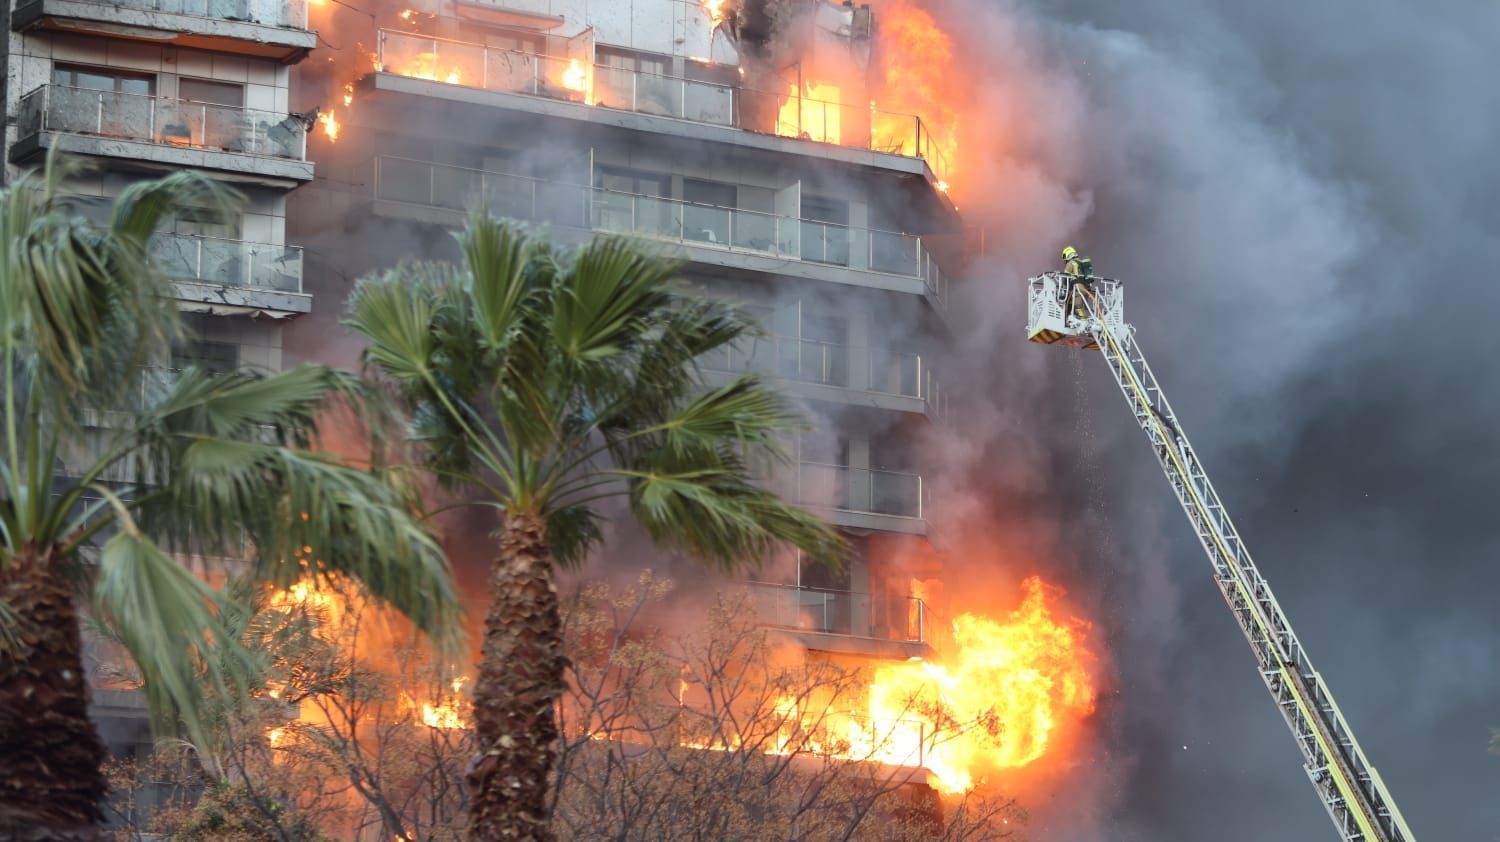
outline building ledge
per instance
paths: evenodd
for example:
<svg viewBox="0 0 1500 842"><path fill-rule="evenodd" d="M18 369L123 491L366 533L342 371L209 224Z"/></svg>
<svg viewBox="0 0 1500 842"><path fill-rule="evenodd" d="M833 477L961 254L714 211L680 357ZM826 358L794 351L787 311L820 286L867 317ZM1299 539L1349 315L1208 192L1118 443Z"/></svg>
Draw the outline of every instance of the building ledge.
<svg viewBox="0 0 1500 842"><path fill-rule="evenodd" d="M363 83L372 91L407 95L490 108L498 108L534 116L567 120L600 128L667 136L678 140L722 144L768 152L781 156L799 157L920 178L935 186L936 180L926 162L920 158L798 138L763 133L740 128L525 94L475 88L441 81L421 79L387 72L369 74Z"/></svg>
<svg viewBox="0 0 1500 842"><path fill-rule="evenodd" d="M218 151L124 139L50 131L39 131L18 140L11 148L10 163L21 165L40 161L52 149L71 153L148 165L145 169L172 171L187 168L211 170L224 176L222 180L234 181L272 188L290 190L313 179L314 167L313 162L270 156Z"/></svg>
<svg viewBox="0 0 1500 842"><path fill-rule="evenodd" d="M887 532L925 536L928 532L927 521L922 518L864 512L807 505L808 508L823 515L836 526L854 530Z"/></svg>
<svg viewBox="0 0 1500 842"><path fill-rule="evenodd" d="M173 282L178 300L184 303L184 310L208 312L258 314L279 318L310 312L312 300L311 294L177 280Z"/></svg>
<svg viewBox="0 0 1500 842"><path fill-rule="evenodd" d="M771 625L771 628L789 637L806 649L840 654L892 660L924 659L932 655L932 649L926 642L914 641L898 641L853 635L780 628Z"/></svg>
<svg viewBox="0 0 1500 842"><path fill-rule="evenodd" d="M306 29L269 25L250 21L134 8L91 0L28 0L17 6L10 24L15 31L43 29L92 34L272 59L286 63L300 62L316 45L316 34Z"/></svg>

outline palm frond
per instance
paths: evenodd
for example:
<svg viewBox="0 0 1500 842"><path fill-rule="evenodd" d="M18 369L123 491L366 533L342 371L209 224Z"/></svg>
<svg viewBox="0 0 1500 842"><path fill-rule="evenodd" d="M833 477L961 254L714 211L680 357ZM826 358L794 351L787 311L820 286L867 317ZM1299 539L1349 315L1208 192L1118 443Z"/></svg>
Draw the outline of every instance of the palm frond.
<svg viewBox="0 0 1500 842"><path fill-rule="evenodd" d="M470 291L473 302L474 322L486 351L501 350L517 326L517 314L527 294L525 267L530 255L530 242L517 228L501 223L492 217L476 212L470 215L468 227L459 236L471 278Z"/></svg>
<svg viewBox="0 0 1500 842"><path fill-rule="evenodd" d="M586 559L588 552L602 540L601 515L589 505L575 504L552 509L547 518L547 537L554 560L561 566L568 569L576 568Z"/></svg>
<svg viewBox="0 0 1500 842"><path fill-rule="evenodd" d="M361 583L372 596L398 609L443 646L456 642L457 604L447 563L435 540L409 516L414 503L384 475L347 466L331 455L257 442L201 438L189 445L172 478L163 506L175 506L178 518L196 530L196 536L178 534L179 541L223 532L219 524L244 524L256 551L253 562L257 579L285 588L311 573L341 573Z"/></svg>
<svg viewBox="0 0 1500 842"><path fill-rule="evenodd" d="M555 301L551 328L553 340L562 354L576 362L597 361L624 350L638 340L643 319L656 309L669 303L666 285L681 265L645 252L634 241L617 237L597 237L576 254L560 280L560 292Z"/></svg>
<svg viewBox="0 0 1500 842"><path fill-rule="evenodd" d="M363 357L403 389L422 385L432 372L435 341L432 328L439 301L435 290L427 284L411 284L407 273L399 271L364 280L357 284L351 296L345 323L369 341Z"/></svg>
<svg viewBox="0 0 1500 842"><path fill-rule="evenodd" d="M830 526L816 516L783 501L773 493L746 481L738 471L718 468L681 470L623 470L616 472L630 482L630 508L655 543L681 549L731 570L744 565L758 565L780 544L798 546L812 561L839 570L847 553L847 545Z"/></svg>
<svg viewBox="0 0 1500 842"><path fill-rule="evenodd" d="M115 533L101 551L94 595L99 615L130 653L140 671L147 701L158 729L167 733L179 720L196 743L207 743L207 731L203 715L204 688L199 675L206 675L220 694L241 693L251 684L258 665L253 655L239 647L237 636L225 622L221 595L170 557L152 541L132 528Z"/></svg>

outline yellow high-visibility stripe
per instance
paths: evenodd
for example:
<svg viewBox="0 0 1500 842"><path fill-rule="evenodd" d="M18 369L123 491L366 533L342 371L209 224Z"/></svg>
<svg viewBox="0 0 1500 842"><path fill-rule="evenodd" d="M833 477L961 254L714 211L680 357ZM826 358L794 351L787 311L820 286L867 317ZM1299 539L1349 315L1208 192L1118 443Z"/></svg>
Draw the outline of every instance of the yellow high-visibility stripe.
<svg viewBox="0 0 1500 842"><path fill-rule="evenodd" d="M1376 831L1360 800L1356 797L1337 754L1329 746L1323 733L1321 719L1311 716L1298 683L1291 680L1274 637L1261 615L1261 608L1247 591L1244 572L1234 554L1230 552L1208 510L1193 484L1191 476L1172 447L1167 447L1166 451L1184 480L1184 485L1200 517L1210 525L1209 532L1230 567L1235 573L1235 587L1250 609L1250 613L1268 642L1279 671L1303 716L1313 724L1313 732L1320 747L1332 762L1329 767L1337 787L1368 842L1386 838ZM1113 353L1125 363L1121 365L1136 396L1146 408L1163 441L1172 441L1157 414L1151 411L1151 403L1112 331L1101 319L1101 326Z"/></svg>

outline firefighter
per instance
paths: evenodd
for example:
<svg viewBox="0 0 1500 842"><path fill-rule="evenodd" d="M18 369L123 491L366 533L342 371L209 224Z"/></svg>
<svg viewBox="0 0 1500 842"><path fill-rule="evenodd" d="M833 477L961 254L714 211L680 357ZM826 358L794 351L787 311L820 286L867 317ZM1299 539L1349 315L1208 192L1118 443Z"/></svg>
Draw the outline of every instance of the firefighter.
<svg viewBox="0 0 1500 842"><path fill-rule="evenodd" d="M1076 247L1068 246L1061 251L1064 264L1063 272L1069 276L1067 294L1068 300L1072 303L1075 314L1082 319L1088 315L1081 293L1076 293L1078 286L1090 288L1094 278L1091 259L1078 253Z"/></svg>

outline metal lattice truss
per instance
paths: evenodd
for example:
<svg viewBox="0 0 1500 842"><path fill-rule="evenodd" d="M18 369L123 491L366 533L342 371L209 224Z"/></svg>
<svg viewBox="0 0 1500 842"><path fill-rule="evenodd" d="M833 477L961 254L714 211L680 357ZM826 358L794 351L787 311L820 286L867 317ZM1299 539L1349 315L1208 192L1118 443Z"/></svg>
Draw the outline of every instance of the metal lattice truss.
<svg viewBox="0 0 1500 842"><path fill-rule="evenodd" d="M1067 282L1067 276L1051 273L1032 280L1029 334L1034 341L1099 348L1212 564L1215 581L1249 643L1261 675L1302 751L1305 769L1344 842L1414 842L1414 837L1374 767L1369 763L1321 676L1314 668L1266 582L1255 565L1136 342L1133 327L1123 322L1123 292L1118 283L1095 281L1091 288Z"/></svg>

